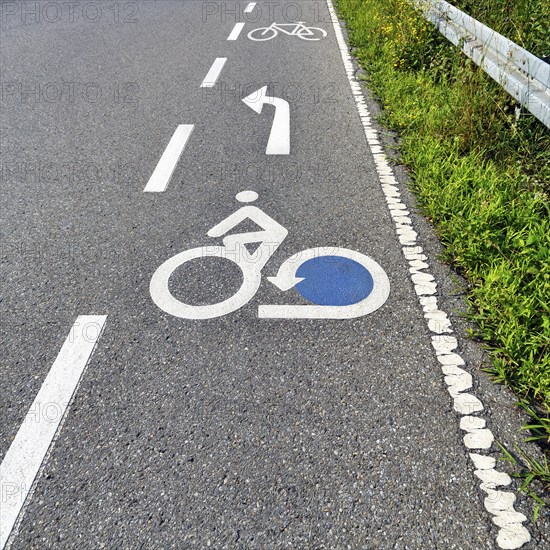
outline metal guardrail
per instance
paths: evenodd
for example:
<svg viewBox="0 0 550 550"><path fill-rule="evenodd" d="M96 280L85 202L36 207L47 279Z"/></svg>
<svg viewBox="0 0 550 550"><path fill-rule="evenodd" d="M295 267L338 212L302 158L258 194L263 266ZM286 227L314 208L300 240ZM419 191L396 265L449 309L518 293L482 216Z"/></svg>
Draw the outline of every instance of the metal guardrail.
<svg viewBox="0 0 550 550"><path fill-rule="evenodd" d="M450 4L443 0L413 0L423 13L425 18L434 24L448 40L457 46L520 103L550 129L550 65L521 47Z"/></svg>

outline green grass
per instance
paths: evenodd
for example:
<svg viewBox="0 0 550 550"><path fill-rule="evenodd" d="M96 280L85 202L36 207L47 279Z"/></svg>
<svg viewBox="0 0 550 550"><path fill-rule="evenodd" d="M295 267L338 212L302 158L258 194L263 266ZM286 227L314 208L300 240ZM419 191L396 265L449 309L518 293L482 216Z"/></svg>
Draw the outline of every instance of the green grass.
<svg viewBox="0 0 550 550"><path fill-rule="evenodd" d="M550 39L549 8L547 0L446 0L478 20L526 49L535 55L541 57L550 55Z"/></svg>
<svg viewBox="0 0 550 550"><path fill-rule="evenodd" d="M531 115L524 113L516 118L516 104L503 90L441 36L413 10L407 0L337 0L338 11L347 24L351 43L362 66L366 68L371 89L379 96L384 108L382 123L400 132L402 161L409 167L413 187L425 213L432 221L445 248L445 256L469 281L469 315L477 328L474 335L485 342L491 351L491 371L497 380L512 388L529 411L533 411L548 439L550 432L550 388L550 132ZM505 24L521 33L523 45L539 45L544 18L522 20L521 10L511 10L518 18ZM476 15L489 24L489 1L457 2L457 4L477 4ZM543 10L543 1L529 0L532 14ZM500 0L495 3L499 9L511 4Z"/></svg>

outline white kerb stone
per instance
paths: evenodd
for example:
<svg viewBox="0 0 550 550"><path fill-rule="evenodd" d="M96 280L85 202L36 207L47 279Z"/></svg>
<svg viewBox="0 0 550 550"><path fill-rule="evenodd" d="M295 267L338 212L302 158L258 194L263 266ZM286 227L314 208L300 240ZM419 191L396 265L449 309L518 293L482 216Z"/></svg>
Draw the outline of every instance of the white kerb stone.
<svg viewBox="0 0 550 550"><path fill-rule="evenodd" d="M454 398L454 410L459 413L463 415L470 414L481 411L484 409L483 405L479 399L473 395L468 393L463 393Z"/></svg>
<svg viewBox="0 0 550 550"><path fill-rule="evenodd" d="M515 525L517 526L501 529L497 537L497 543L503 550L513 550L519 548L531 540L531 534L520 524Z"/></svg>
<svg viewBox="0 0 550 550"><path fill-rule="evenodd" d="M464 361L460 355L453 353L437 355L437 360L443 365L454 365L456 366L461 365L465 365Z"/></svg>
<svg viewBox="0 0 550 550"><path fill-rule="evenodd" d="M460 393L471 388L472 386L472 378L470 374L466 372L458 374L453 374L445 376L445 382L447 383L449 392L454 398Z"/></svg>
<svg viewBox="0 0 550 550"><path fill-rule="evenodd" d="M465 431L470 432L475 432L473 431L484 429L486 425L486 421L483 418L466 415L460 419L460 428Z"/></svg>
<svg viewBox="0 0 550 550"><path fill-rule="evenodd" d="M474 453L468 453L473 462L475 467L477 470L490 469L494 468L496 464L496 459L492 457L478 454Z"/></svg>
<svg viewBox="0 0 550 550"><path fill-rule="evenodd" d="M520 523L527 521L527 517L523 514L519 512L515 511L502 511L497 514L492 519L493 523L499 527L508 528L513 524Z"/></svg>
<svg viewBox="0 0 550 550"><path fill-rule="evenodd" d="M428 295L432 295L436 293L437 291L437 286L435 283L429 284L431 283L425 283L427 284L417 285L414 286L416 294L420 296Z"/></svg>
<svg viewBox="0 0 550 550"><path fill-rule="evenodd" d="M441 368L443 373L446 375L458 375L466 371L455 365L443 365Z"/></svg>
<svg viewBox="0 0 550 550"><path fill-rule="evenodd" d="M513 506L516 499L515 493L496 490L488 491L488 496L484 500L485 507L492 515L498 515L505 511L514 511Z"/></svg>
<svg viewBox="0 0 550 550"><path fill-rule="evenodd" d="M484 470L475 470L474 474L484 483L492 484L495 486L505 486L510 485L512 480L510 476L504 472L500 472L494 469L486 469Z"/></svg>
<svg viewBox="0 0 550 550"><path fill-rule="evenodd" d="M481 429L465 435L463 439L465 444L467 448L472 449L489 449L494 441L494 436L490 429Z"/></svg>

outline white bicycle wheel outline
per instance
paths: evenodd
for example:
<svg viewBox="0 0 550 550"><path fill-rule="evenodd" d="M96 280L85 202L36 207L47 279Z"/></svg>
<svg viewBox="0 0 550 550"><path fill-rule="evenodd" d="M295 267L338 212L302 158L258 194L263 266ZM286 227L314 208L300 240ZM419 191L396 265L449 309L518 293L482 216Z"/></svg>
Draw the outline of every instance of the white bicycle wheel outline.
<svg viewBox="0 0 550 550"><path fill-rule="evenodd" d="M277 37L279 33L277 29L272 27L261 27L251 31L248 33L248 37L250 40L257 41L267 41ZM256 38L252 36L253 34L257 32L258 31L264 31L260 34L264 35L263 34L267 33L267 31L271 31L270 35L264 38Z"/></svg>
<svg viewBox="0 0 550 550"><path fill-rule="evenodd" d="M184 251L173 256L160 265L151 278L149 290L154 303L165 312L176 317L195 320L200 320L216 318L234 312L248 303L255 295L261 285L261 272L253 263L239 262L229 257L226 249L223 245L213 247L200 247ZM229 260L238 265L243 274L243 281L239 290L228 299L214 304L200 305L189 305L176 299L169 290L169 280L176 269L189 261L207 257L217 257Z"/></svg>
<svg viewBox="0 0 550 550"><path fill-rule="evenodd" d="M256 294L261 284L262 274L256 265L229 257L225 246L191 248L175 255L159 266L151 278L149 290L153 301L160 309L175 317L194 320L201 320L217 318L236 311L248 303ZM373 259L356 251L339 247L317 247L298 252L283 262L278 271L278 275L294 278L299 266L310 259L325 256L333 256L351 259L364 266L371 274L374 284L373 292L357 303L344 306L273 304L258 305L258 318L271 319L353 319L372 313L385 303L390 293L390 285L388 277L383 268ZM207 257L216 257L229 260L238 265L243 274L243 281L238 291L229 298L221 302L205 305L189 305L176 299L169 290L169 280L176 269L189 261Z"/></svg>
<svg viewBox="0 0 550 550"><path fill-rule="evenodd" d="M298 37L304 40L317 41L327 36L327 31L321 28L315 27L306 27L304 26L297 31L296 34ZM317 38L313 37L304 36L304 33L308 33L308 35L314 35L316 31L320 31L322 36Z"/></svg>

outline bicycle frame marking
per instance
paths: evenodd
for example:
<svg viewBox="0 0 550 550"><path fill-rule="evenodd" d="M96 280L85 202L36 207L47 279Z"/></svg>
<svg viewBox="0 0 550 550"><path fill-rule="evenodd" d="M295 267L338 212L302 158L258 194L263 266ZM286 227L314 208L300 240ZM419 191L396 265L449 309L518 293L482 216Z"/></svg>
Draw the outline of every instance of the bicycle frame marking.
<svg viewBox="0 0 550 550"><path fill-rule="evenodd" d="M304 24L304 22L290 23L286 23L280 24L273 22L269 28L273 29L279 32L279 31L290 36L293 36L298 34L301 29L307 29L306 34L313 34ZM285 27L292 27L292 31L285 30Z"/></svg>
<svg viewBox="0 0 550 550"><path fill-rule="evenodd" d="M222 239L223 246L201 247L184 251L168 259L154 273L150 283L150 293L153 300L160 309L176 317L199 320L219 317L238 310L254 297L261 283L261 271L267 262L287 236L289 231L257 207L248 205L242 207L208 231L208 237L221 237L248 218L262 228L262 230L228 235ZM236 294L221 302L208 305L195 306L186 304L174 298L169 289L169 279L176 269L188 261L206 257L217 257L230 260L239 266L243 274L243 282ZM253 254L249 253L245 245L260 242L260 245Z"/></svg>

